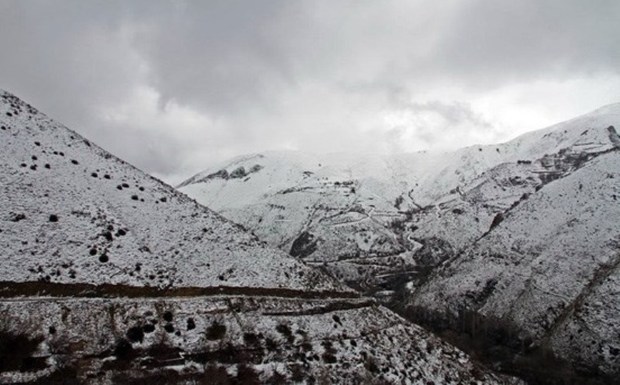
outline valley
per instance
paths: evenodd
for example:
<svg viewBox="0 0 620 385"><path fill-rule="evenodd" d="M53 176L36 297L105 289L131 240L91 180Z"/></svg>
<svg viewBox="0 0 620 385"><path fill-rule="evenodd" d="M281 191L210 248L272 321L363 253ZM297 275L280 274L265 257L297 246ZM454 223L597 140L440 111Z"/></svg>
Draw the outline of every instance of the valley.
<svg viewBox="0 0 620 385"><path fill-rule="evenodd" d="M319 268L352 287L374 297L406 317L444 336L473 354L486 355L490 364L529 378L541 377L527 372L543 354L554 359L559 370L548 382L579 378L576 383L586 383L590 377L612 382L619 370L619 304L613 295L618 286L618 209L619 147L620 105L616 104L498 145L474 146L448 153L417 153L388 156L335 154L317 155L289 152L277 152L243 156L215 166L179 185L180 190L256 234L259 239ZM488 341L478 335L479 328L494 330ZM501 354L488 354L490 346L505 352ZM243 178L228 178L232 173Z"/></svg>

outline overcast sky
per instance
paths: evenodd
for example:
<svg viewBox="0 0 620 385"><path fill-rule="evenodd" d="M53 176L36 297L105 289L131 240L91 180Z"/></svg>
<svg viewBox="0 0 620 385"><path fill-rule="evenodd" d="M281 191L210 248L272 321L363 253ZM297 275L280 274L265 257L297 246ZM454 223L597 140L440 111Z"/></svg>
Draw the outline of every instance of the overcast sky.
<svg viewBox="0 0 620 385"><path fill-rule="evenodd" d="M70 1L0 0L0 87L13 93L119 156L172 184L219 161L236 155L273 149L293 149L315 152L406 152L424 149L449 149L471 144L496 142L582 114L603 105L620 101L620 1L616 0L381 0L111 1Z"/></svg>

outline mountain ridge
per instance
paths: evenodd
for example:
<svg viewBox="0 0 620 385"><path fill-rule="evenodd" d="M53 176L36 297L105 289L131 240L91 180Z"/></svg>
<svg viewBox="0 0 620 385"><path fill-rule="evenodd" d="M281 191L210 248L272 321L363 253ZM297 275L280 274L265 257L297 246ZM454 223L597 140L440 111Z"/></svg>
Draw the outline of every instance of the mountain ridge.
<svg viewBox="0 0 620 385"><path fill-rule="evenodd" d="M577 371L609 379L620 373L619 347L614 341L620 330L612 321L620 316L619 303L611 294L617 289L619 271L612 258L620 229L613 219L619 217L615 202L620 196L616 183L620 142L616 128L620 126L620 102L496 145L472 146L444 154L420 153L355 158L348 155L313 156L305 154L269 153L216 170L212 168L179 189L249 229L262 240L328 272L349 285L375 297L401 313L439 333L455 333L461 337L450 340L479 355L472 339L464 341L482 327L495 330L494 350L507 348L505 358L487 357L491 362L528 377L527 366L536 368L534 350L565 361L555 375ZM587 348L580 346L586 330L593 330ZM549 290L536 295L539 286ZM235 171L240 178L226 177Z"/></svg>

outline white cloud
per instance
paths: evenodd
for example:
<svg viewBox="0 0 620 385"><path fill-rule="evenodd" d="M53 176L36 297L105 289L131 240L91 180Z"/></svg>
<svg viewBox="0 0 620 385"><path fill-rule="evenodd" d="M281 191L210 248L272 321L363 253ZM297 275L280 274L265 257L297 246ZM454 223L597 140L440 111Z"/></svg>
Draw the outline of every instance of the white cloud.
<svg viewBox="0 0 620 385"><path fill-rule="evenodd" d="M0 48L4 54L0 64L0 84L116 154L172 183L215 162L243 153L277 149L332 152L337 151L384 152L455 148L463 145L504 141L526 131L543 127L620 99L620 43L620 1L585 2L576 0L527 0L509 3L486 0L459 1L393 0L360 2L350 0L268 1L111 1L100 2L32 0L28 2L10 0L0 3Z"/></svg>

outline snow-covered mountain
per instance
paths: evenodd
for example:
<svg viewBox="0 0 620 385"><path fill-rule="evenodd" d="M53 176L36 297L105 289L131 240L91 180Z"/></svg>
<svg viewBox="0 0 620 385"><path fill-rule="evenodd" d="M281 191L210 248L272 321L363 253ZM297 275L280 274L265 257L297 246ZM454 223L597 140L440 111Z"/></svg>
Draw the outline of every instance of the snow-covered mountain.
<svg viewBox="0 0 620 385"><path fill-rule="evenodd" d="M253 232L259 238L311 264L318 265L351 286L372 292L418 321L441 332L448 330L471 334L474 326L494 324L499 333L510 333L510 340L497 343L520 347L509 356L513 366L515 354L525 356L536 350L550 351L582 372L612 377L620 372L620 329L619 273L620 193L620 139L615 127L620 127L620 104L613 104L576 118L498 145L473 146L446 153L423 152L391 156L313 155L290 152L265 153L236 158L196 175L180 185L178 189ZM463 317L477 319L464 328Z"/></svg>
<svg viewBox="0 0 620 385"><path fill-rule="evenodd" d="M324 383L355 384L359 383L454 384L461 383L504 384L517 382L491 374L472 362L465 354L367 298L361 297L334 279L279 250L267 248L252 235L174 189L132 167L8 93L0 91L0 383L60 383L117 384L162 383L187 384Z"/></svg>

